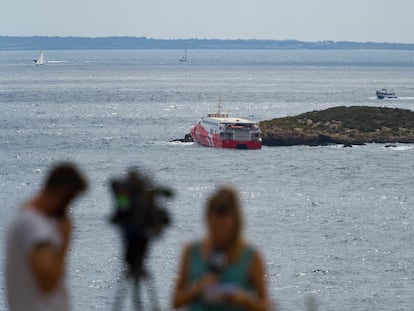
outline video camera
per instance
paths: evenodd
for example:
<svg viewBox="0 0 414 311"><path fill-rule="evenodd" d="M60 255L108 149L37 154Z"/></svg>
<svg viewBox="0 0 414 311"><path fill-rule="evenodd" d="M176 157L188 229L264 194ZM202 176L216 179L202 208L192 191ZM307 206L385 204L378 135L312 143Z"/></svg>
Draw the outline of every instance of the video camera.
<svg viewBox="0 0 414 311"><path fill-rule="evenodd" d="M142 175L135 169L130 169L126 177L122 179L111 179L111 187L115 202L115 208L111 217L111 223L115 224L122 230L124 246L124 258L128 266L128 276L132 276L138 281L139 278L147 276L144 268L144 261L148 248L149 242L155 237L159 236L164 228L170 223L170 218L166 209L160 205L159 197L170 197L174 194L171 189L160 187L155 187L148 178Z"/></svg>

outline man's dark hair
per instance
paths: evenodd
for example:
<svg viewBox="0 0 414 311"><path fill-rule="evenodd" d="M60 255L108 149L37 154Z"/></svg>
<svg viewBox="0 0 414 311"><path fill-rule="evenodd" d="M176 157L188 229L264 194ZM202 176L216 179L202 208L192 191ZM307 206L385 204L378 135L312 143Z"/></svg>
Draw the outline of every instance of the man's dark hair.
<svg viewBox="0 0 414 311"><path fill-rule="evenodd" d="M88 185L86 179L82 175L78 169L75 164L68 162L63 162L55 165L50 171L48 176L44 187L46 191L54 191L63 189L67 188L71 189L75 193L79 193L83 192L87 189Z"/></svg>

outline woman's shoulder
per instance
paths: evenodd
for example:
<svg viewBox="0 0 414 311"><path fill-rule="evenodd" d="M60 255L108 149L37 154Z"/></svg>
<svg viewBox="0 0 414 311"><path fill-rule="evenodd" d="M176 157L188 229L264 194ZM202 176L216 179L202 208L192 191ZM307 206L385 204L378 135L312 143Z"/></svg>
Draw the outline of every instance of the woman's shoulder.
<svg viewBox="0 0 414 311"><path fill-rule="evenodd" d="M246 243L243 243L243 248L245 253L246 252L252 255L253 256L257 255L258 253L259 255L259 251L258 249L255 245L248 243L244 242Z"/></svg>
<svg viewBox="0 0 414 311"><path fill-rule="evenodd" d="M254 264L258 264L262 262L263 262L263 257L261 252L258 247L249 243L245 243L244 246L244 256L247 257L248 261L253 263Z"/></svg>
<svg viewBox="0 0 414 311"><path fill-rule="evenodd" d="M246 248L246 253L248 253L249 263L250 263L251 271L263 271L263 270L265 266L265 261L263 256L262 253L259 248L253 245L247 243Z"/></svg>
<svg viewBox="0 0 414 311"><path fill-rule="evenodd" d="M202 241L196 240L188 242L184 245L182 253L185 255L183 256L188 256L193 252L200 248L201 246Z"/></svg>
<svg viewBox="0 0 414 311"><path fill-rule="evenodd" d="M198 248L202 247L202 245L203 241L199 240L194 240L187 242L185 246L185 248L190 249Z"/></svg>

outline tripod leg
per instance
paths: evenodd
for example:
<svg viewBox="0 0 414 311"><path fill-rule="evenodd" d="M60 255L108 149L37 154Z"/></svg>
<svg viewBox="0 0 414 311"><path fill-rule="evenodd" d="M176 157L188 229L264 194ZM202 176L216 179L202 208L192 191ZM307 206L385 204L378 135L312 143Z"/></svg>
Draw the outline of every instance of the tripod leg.
<svg viewBox="0 0 414 311"><path fill-rule="evenodd" d="M118 289L117 288L115 299L113 305L113 311L118 311L122 310L122 305L124 301L127 294L127 288L128 280L126 279L122 279L119 284Z"/></svg>
<svg viewBox="0 0 414 311"><path fill-rule="evenodd" d="M144 310L143 307L140 290L140 281L138 280L134 280L132 297L133 301L134 311L139 311Z"/></svg>
<svg viewBox="0 0 414 311"><path fill-rule="evenodd" d="M159 305L159 301L157 295L155 280L152 276L152 275L148 273L145 280L146 280L147 284L148 295L151 302L153 304L152 309L152 310L156 311L160 311L161 309Z"/></svg>

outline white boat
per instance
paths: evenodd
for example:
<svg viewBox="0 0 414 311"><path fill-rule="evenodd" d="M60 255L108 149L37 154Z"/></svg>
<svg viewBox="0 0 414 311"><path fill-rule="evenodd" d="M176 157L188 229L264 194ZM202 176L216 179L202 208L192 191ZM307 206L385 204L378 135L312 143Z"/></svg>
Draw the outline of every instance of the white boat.
<svg viewBox="0 0 414 311"><path fill-rule="evenodd" d="M37 65L43 65L45 61L44 57L44 53L45 52L41 51L38 58L32 61Z"/></svg>
<svg viewBox="0 0 414 311"><path fill-rule="evenodd" d="M376 95L378 99L393 98L397 98L397 97L394 91L386 88L382 88L381 90L377 90L376 93Z"/></svg>
<svg viewBox="0 0 414 311"><path fill-rule="evenodd" d="M181 62L187 62L188 53L186 48L184 51L184 55L178 60Z"/></svg>

